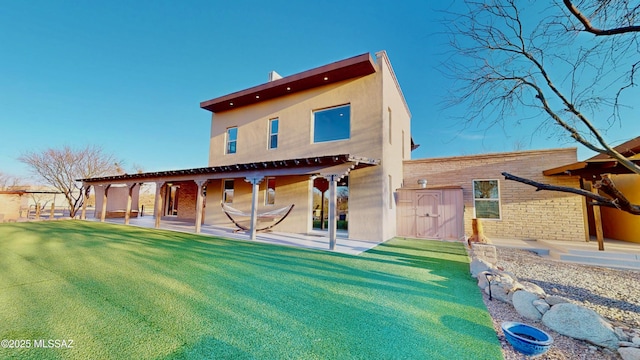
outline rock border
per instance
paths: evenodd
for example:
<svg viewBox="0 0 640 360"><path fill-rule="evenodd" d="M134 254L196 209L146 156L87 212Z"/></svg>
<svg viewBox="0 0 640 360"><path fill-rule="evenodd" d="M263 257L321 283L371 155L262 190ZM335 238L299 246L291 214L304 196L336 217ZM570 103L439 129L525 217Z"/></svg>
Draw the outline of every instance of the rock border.
<svg viewBox="0 0 640 360"><path fill-rule="evenodd" d="M467 249L471 259L470 270L472 277L477 279L479 288L492 298L510 304L523 317L534 322L540 322L550 329L560 334L576 339L586 341L597 346L616 351L625 360L640 360L640 329L626 327L614 326L606 319L594 311L560 296L549 295L540 287L532 283L518 280L515 275L497 266L497 251L494 245L478 243L472 243L471 247Z"/></svg>

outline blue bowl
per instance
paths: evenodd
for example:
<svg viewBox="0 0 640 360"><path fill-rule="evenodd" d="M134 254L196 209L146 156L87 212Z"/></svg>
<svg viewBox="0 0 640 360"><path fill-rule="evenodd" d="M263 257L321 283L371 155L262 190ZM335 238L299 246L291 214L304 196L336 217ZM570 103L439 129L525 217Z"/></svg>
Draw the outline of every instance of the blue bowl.
<svg viewBox="0 0 640 360"><path fill-rule="evenodd" d="M544 353L549 349L553 342L553 338L545 332L535 327L517 322L503 322L501 326L507 340L517 351L526 355L539 355Z"/></svg>

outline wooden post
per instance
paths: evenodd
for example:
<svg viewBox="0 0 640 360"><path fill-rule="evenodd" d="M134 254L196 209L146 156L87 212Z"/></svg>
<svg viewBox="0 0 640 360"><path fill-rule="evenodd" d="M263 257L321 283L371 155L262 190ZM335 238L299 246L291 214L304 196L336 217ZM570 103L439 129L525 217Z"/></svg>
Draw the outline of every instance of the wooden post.
<svg viewBox="0 0 640 360"><path fill-rule="evenodd" d="M329 211L328 218L329 242L329 246L330 250L334 250L337 241L337 183L339 179L339 175L330 175L326 177L329 182Z"/></svg>
<svg viewBox="0 0 640 360"><path fill-rule="evenodd" d="M40 203L39 202L34 206L36 206L35 213L35 219L40 219L40 215L41 211L40 207Z"/></svg>
<svg viewBox="0 0 640 360"><path fill-rule="evenodd" d="M54 202L51 204L50 215L49 219L52 220L54 219L55 213L55 202Z"/></svg>
<svg viewBox="0 0 640 360"><path fill-rule="evenodd" d="M256 240L257 216L258 200L259 188L259 184L264 178L260 176L253 177L248 177L244 180L252 185L252 192L251 215L250 238L250 240Z"/></svg>
<svg viewBox="0 0 640 360"><path fill-rule="evenodd" d="M100 221L103 222L105 222L107 206L108 195L108 191L111 186L110 184L105 186L104 187L103 199L102 204L102 209Z"/></svg>
<svg viewBox="0 0 640 360"><path fill-rule="evenodd" d="M203 215L203 202L204 204L203 187L205 183L206 185L207 180L194 180L197 186L196 209L195 230L196 234L201 232L201 227Z"/></svg>
<svg viewBox="0 0 640 360"><path fill-rule="evenodd" d="M125 213L125 223L127 226L130 222L130 216L132 205L132 194L133 190L137 183L127 183L128 193L126 208Z"/></svg>
<svg viewBox="0 0 640 360"><path fill-rule="evenodd" d="M163 200L162 195L162 188L165 182L163 181L158 181L154 184L156 184L155 200L154 206L155 228L160 228L162 213Z"/></svg>
<svg viewBox="0 0 640 360"><path fill-rule="evenodd" d="M491 243L491 242L484 234L482 223L480 219L474 218L472 220L472 235L468 240L468 244L470 247L472 242L485 243Z"/></svg>
<svg viewBox="0 0 640 360"><path fill-rule="evenodd" d="M593 210L594 218L594 225L596 234L596 238L598 243L598 251L604 251L604 241L601 213L600 206L592 206ZM599 193L594 180L591 187L592 193L597 194Z"/></svg>

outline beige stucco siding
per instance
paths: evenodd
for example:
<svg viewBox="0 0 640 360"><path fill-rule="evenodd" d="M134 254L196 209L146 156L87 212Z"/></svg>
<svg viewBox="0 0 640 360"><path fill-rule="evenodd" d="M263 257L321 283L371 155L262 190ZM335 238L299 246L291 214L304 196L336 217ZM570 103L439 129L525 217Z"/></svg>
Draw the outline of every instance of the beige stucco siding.
<svg viewBox="0 0 640 360"><path fill-rule="evenodd" d="M533 187L513 181L504 180L501 172L505 171L514 175L556 185L579 188L579 178L566 176L544 177L541 171L577 161L576 148L565 149L517 152L406 161L404 170L405 184L415 185L418 179L425 178L432 186L460 185L463 189L465 233L471 236L471 220L474 216L474 206L472 180L498 180L501 205L501 220L483 220L484 230L489 237L502 238L535 239L585 241L584 216L581 196L549 191L538 191Z"/></svg>
<svg viewBox="0 0 640 360"><path fill-rule="evenodd" d="M380 114L380 95L377 74L373 74L366 77L342 82L241 108L236 110L212 114L209 166L213 166L328 155L334 155L346 153L379 159L382 151L380 144L381 131ZM312 133L313 111L346 104L351 104L350 139L320 143L312 143ZM271 118L279 118L278 149L268 149L268 125ZM225 154L227 128L238 126L237 154Z"/></svg>
<svg viewBox="0 0 640 360"><path fill-rule="evenodd" d="M17 221L21 216L20 212L21 208L24 202L26 204L26 195L12 194L0 194L0 222Z"/></svg>
<svg viewBox="0 0 640 360"><path fill-rule="evenodd" d="M311 190L311 180L306 176L283 176L275 178L276 185L275 204L265 206L266 178L259 184L258 213L282 208L294 204L294 208L287 218L273 230L277 231L299 233L307 233L311 228L311 220L309 216L311 212L310 196ZM233 224L222 211L220 204L222 200L223 186L223 180L212 180L208 182L206 202L205 223L212 225L233 227ZM228 205L245 212L250 212L251 207L252 189L251 185L242 178L235 178L234 183L234 194L233 203Z"/></svg>

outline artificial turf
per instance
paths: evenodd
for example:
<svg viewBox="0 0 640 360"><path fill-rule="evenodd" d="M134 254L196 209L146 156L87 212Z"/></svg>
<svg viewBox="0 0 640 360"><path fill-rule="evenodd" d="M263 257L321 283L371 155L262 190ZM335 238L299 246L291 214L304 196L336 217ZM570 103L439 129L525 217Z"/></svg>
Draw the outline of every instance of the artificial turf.
<svg viewBox="0 0 640 360"><path fill-rule="evenodd" d="M358 256L232 240L183 233L73 220L50 222L0 224L0 339L31 340L31 348L0 348L0 358L67 359L441 359L502 359L500 345L477 287L469 275L468 259L462 244L422 240L394 239ZM34 348L34 340L74 340L71 348Z"/></svg>

